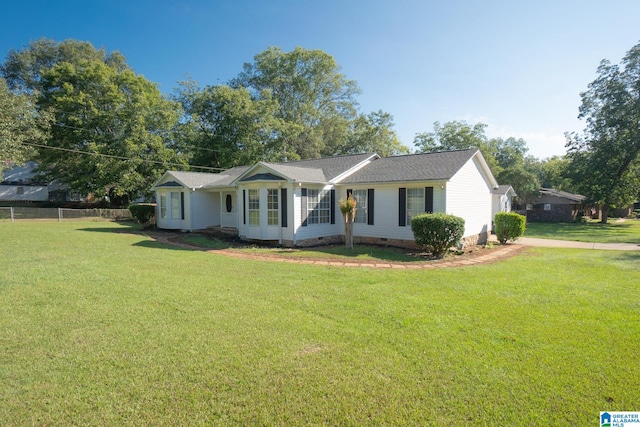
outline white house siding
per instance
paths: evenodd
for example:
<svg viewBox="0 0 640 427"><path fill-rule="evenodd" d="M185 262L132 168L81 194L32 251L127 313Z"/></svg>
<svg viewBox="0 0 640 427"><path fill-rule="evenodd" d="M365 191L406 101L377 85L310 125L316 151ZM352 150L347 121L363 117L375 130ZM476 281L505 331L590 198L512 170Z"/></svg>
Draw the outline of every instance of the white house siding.
<svg viewBox="0 0 640 427"><path fill-rule="evenodd" d="M511 198L506 194L493 194L493 198L492 219L498 212L511 212Z"/></svg>
<svg viewBox="0 0 640 427"><path fill-rule="evenodd" d="M281 228L282 238L282 243L287 242L287 246L293 246L295 225L296 218L300 219L295 213L295 192L296 188L300 188L290 183L289 183L281 187L287 189L287 196L286 200L280 200L280 219L282 216L283 205L286 204L287 214L287 226Z"/></svg>
<svg viewBox="0 0 640 427"><path fill-rule="evenodd" d="M157 226L164 229L183 230L191 230L188 213L189 199L189 192L184 190L182 187L173 187L170 189L161 189L157 190L156 195L157 205L156 210ZM176 207L178 208L177 218L173 218L171 197L171 193L178 193L176 194L184 193L185 197L185 220L181 218L180 206ZM162 218L161 212L161 197L162 195L166 196L166 201L167 205L165 218Z"/></svg>
<svg viewBox="0 0 640 427"><path fill-rule="evenodd" d="M488 233L491 229L492 217L492 197L490 184L486 179L477 161L473 157L455 174L447 184L446 188L447 194L446 213L455 215L465 219L465 228L464 237L474 236L483 233Z"/></svg>
<svg viewBox="0 0 640 427"><path fill-rule="evenodd" d="M334 208L335 220L335 224L312 224L305 226L302 225L302 199L301 192L302 188L324 190L330 191L333 187L329 186L308 185L302 184L302 186L294 186L293 202L294 206L293 213L294 218L293 222L291 216L291 211L289 211L289 223L293 225L293 232L295 232L295 239L292 244L299 245L318 243L324 241L329 242L335 239L335 236L341 236L345 233L341 214L339 209L338 200L340 198L336 190L336 202Z"/></svg>
<svg viewBox="0 0 640 427"><path fill-rule="evenodd" d="M238 193L238 229L240 237L248 239L275 241L281 242L285 239L284 230L281 226L282 214L282 203L287 201L282 200L281 193L282 183L278 181L274 181L270 183L255 183L245 184L240 187ZM243 211L248 208L248 190L257 188L259 196L259 202L260 208L259 215L259 225L249 225L249 213ZM267 189L277 189L278 193L278 225L268 225L268 212L267 208L268 196ZM243 191L245 191L245 197L243 200Z"/></svg>
<svg viewBox="0 0 640 427"><path fill-rule="evenodd" d="M220 226L220 216L221 212L220 199L220 192L196 191L194 192L186 193L185 206L185 217L191 219L190 224L191 230L198 230L205 229L212 226Z"/></svg>
<svg viewBox="0 0 640 427"><path fill-rule="evenodd" d="M386 184L382 184L358 186L348 186L349 189L359 189L374 188L374 225L370 225L361 223L354 223L354 237L381 238L386 239L403 240L414 241L414 236L409 222L406 226L399 226L399 188L417 188L434 187L434 212L443 212L445 203L444 191L440 186L444 183L438 182L419 182L421 183ZM347 188L343 185L337 192L337 199L346 197Z"/></svg>
<svg viewBox="0 0 640 427"><path fill-rule="evenodd" d="M33 185L0 185L0 201L47 201L49 195L47 186Z"/></svg>

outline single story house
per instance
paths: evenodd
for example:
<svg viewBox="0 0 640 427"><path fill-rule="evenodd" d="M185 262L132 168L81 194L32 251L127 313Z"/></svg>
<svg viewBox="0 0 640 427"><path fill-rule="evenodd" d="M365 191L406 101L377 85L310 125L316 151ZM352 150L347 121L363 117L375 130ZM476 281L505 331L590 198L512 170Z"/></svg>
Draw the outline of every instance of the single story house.
<svg viewBox="0 0 640 427"><path fill-rule="evenodd" d="M579 213L585 209L584 203L587 197L581 195L549 188L541 188L539 191L540 194L534 204L527 205L527 221L536 222L570 222L576 219Z"/></svg>
<svg viewBox="0 0 640 427"><path fill-rule="evenodd" d="M15 202L17 201L22 202L45 201L49 201L49 191L47 183L35 180L34 171L37 165L35 162L27 162L25 165L15 166L4 171L2 179L0 183L0 201Z"/></svg>
<svg viewBox="0 0 640 427"><path fill-rule="evenodd" d="M492 189L492 217L495 217L496 214L502 212L511 212L512 208L513 198L517 196L516 192L511 185L500 185L496 188Z"/></svg>
<svg viewBox="0 0 640 427"><path fill-rule="evenodd" d="M36 171L38 164L32 160L22 165L12 167L3 171L2 181L0 181L0 202L36 202L81 200L78 196L68 192L66 186L57 181L51 182L43 182L37 178Z"/></svg>
<svg viewBox="0 0 640 427"><path fill-rule="evenodd" d="M499 185L498 187L492 190L493 204L492 210L494 217L496 213L503 212L512 212L512 206L513 198L517 196L516 192L511 185Z"/></svg>
<svg viewBox="0 0 640 427"><path fill-rule="evenodd" d="M217 174L173 171L168 171L151 187L156 195L158 228L190 231L212 228L226 229L247 240L276 242L284 246L306 246L344 241L344 226L338 201L352 195L357 201L357 211L353 229L354 241L402 246L415 244L410 225L411 218L423 212L444 212L465 218L464 240L468 243L484 243L490 233L493 216L493 191L500 188L480 151L476 148L455 151L385 157L370 153L278 163L260 162L250 166L235 167Z"/></svg>

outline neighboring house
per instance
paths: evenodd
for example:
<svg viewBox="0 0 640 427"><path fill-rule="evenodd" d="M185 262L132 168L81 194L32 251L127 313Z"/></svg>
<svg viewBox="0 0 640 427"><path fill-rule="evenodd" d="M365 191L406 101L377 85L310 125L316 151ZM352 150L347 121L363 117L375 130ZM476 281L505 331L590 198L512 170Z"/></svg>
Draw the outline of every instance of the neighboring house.
<svg viewBox="0 0 640 427"><path fill-rule="evenodd" d="M15 166L4 171L2 179L0 183L0 202L38 202L79 200L79 197L72 197L68 192L65 186L57 182L49 183L37 180L35 170L37 166L36 162L30 161L21 166Z"/></svg>
<svg viewBox="0 0 640 427"><path fill-rule="evenodd" d="M498 187L492 190L493 205L492 210L492 216L500 212L511 212L512 206L513 198L517 196L516 192L511 185L499 185Z"/></svg>
<svg viewBox="0 0 640 427"><path fill-rule="evenodd" d="M569 222L576 219L579 213L584 211L585 207L584 203L586 199L585 196L566 192L548 188L541 188L539 191L540 194L536 200L535 204L527 205L527 221L536 222Z"/></svg>
<svg viewBox="0 0 640 427"><path fill-rule="evenodd" d="M500 185L496 188L492 189L492 219L497 213L504 212L512 212L512 206L513 198L517 196L516 192L511 185ZM494 231L493 228L493 223L492 226L492 231Z"/></svg>
<svg viewBox="0 0 640 427"><path fill-rule="evenodd" d="M379 243L404 246L414 244L414 237L410 226L411 218L423 212L444 212L465 218L464 238L467 243L485 242L491 229L492 217L492 192L498 185L480 151L476 149L381 158L378 154L362 154L280 163L260 162L251 166L235 167L218 174L168 171L152 188L156 193L158 228L190 231L209 228L232 229L241 239L277 242L284 246L305 246L343 241L344 223L337 202L351 194L358 202L353 234L356 242Z"/></svg>
<svg viewBox="0 0 640 427"><path fill-rule="evenodd" d="M35 162L28 162L24 165L20 166L16 166L3 172L3 178L0 184L0 201L20 201L24 202L41 201L48 201L49 197L48 184L35 180L33 171L37 165Z"/></svg>

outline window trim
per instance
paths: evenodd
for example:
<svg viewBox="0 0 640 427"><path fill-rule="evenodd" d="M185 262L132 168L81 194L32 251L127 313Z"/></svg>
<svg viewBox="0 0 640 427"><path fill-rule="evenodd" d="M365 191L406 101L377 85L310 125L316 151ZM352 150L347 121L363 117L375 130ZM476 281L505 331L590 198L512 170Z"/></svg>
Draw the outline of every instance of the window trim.
<svg viewBox="0 0 640 427"><path fill-rule="evenodd" d="M248 226L260 226L260 193L259 189L248 189L247 200L248 222Z"/></svg>
<svg viewBox="0 0 640 427"><path fill-rule="evenodd" d="M267 188L267 226L279 226L279 209L280 203L279 192L277 188ZM274 202L273 198L275 197L275 202ZM275 207L272 205L275 203Z"/></svg>
<svg viewBox="0 0 640 427"><path fill-rule="evenodd" d="M321 189L307 189L306 195L307 209L306 223L309 225L322 225L331 223L331 194L329 190Z"/></svg>

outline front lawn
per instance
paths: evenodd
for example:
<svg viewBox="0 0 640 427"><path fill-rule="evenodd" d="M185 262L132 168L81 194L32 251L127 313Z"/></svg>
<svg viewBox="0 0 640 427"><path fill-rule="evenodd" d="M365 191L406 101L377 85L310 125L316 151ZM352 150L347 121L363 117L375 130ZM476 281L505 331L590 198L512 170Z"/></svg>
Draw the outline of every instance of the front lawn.
<svg viewBox="0 0 640 427"><path fill-rule="evenodd" d="M0 308L0 426L121 425L596 425L600 411L638 410L640 373L640 253L535 248L510 259L483 266L427 270L384 270L326 267L244 260L164 245L122 225L100 222L35 223L0 223Z"/></svg>
<svg viewBox="0 0 640 427"><path fill-rule="evenodd" d="M636 219L629 219L621 220L611 219L606 225L596 221L589 221L585 223L569 223L533 222L527 223L526 229L524 237L530 237L552 239L577 241L599 243L640 243L640 220Z"/></svg>

